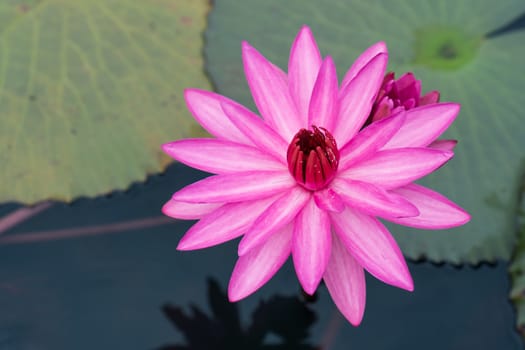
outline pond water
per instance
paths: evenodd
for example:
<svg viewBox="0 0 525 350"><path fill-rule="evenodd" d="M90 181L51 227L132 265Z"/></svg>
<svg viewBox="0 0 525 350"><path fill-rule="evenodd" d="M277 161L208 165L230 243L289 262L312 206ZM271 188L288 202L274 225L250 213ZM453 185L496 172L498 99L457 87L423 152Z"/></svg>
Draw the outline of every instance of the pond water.
<svg viewBox="0 0 525 350"><path fill-rule="evenodd" d="M192 222L166 220L159 213L159 208L173 191L206 175L176 163L163 175L150 177L145 184L134 185L130 190L95 199L80 199L70 205L55 203L48 209L4 234L0 241L0 349L153 349L163 347L167 349L450 349L521 349L523 345L515 329L515 314L508 299L509 281L506 263L457 268L447 265L438 266L426 262L408 263L417 289L411 294L384 284L367 275L367 306L362 324L356 328L347 323L334 306L324 286L320 286L316 300L303 300L291 261L265 286L254 295L236 304L228 304L224 294L236 256L236 241L203 251L181 252L175 250L178 241ZM0 207L0 215L17 210L17 205L7 204Z"/></svg>

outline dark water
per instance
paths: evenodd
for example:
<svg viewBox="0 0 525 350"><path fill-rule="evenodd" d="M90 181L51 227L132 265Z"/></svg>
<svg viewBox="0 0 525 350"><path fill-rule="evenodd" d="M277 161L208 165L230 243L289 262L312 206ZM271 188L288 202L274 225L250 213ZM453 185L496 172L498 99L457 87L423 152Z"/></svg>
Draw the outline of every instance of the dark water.
<svg viewBox="0 0 525 350"><path fill-rule="evenodd" d="M519 30L523 30L525 27L525 13L516 17L516 19L492 32L487 34L487 38L491 38L509 33L509 32Z"/></svg>
<svg viewBox="0 0 525 350"><path fill-rule="evenodd" d="M191 222L167 221L160 216L160 207L173 191L205 175L180 165L173 165L165 175L151 177L145 184L135 185L128 191L97 199L81 199L70 205L58 204L2 235L4 244L0 245L0 349L153 349L163 347L167 349L387 349L521 349L523 345L515 330L515 315L507 298L509 287L506 262L491 266L453 268L447 265L437 266L427 263L409 263L417 290L413 293L405 292L368 278L367 308L362 325L355 329L342 318L332 303L324 287L320 287L316 301L304 303L290 261L267 285L254 295L236 305L226 302L224 294L236 256L236 242L201 251L179 252L175 250L177 242ZM5 244L7 238L13 240L35 231L42 232L29 237L29 243ZM0 216L15 209L17 205L2 205ZM132 227L147 226L135 230L110 224L130 222ZM87 231L56 231L87 226ZM61 234L80 237L59 240Z"/></svg>

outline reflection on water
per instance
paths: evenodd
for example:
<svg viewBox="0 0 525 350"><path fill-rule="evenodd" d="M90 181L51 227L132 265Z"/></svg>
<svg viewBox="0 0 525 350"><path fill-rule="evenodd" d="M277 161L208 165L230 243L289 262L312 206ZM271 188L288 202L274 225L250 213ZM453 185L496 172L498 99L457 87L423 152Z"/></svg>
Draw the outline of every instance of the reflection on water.
<svg viewBox="0 0 525 350"><path fill-rule="evenodd" d="M315 350L321 348L308 344L309 329L317 319L316 313L307 306L305 301L300 300L297 296L288 296L274 295L265 301L261 301L252 314L250 322L247 326L242 327L237 304L228 301L226 292L221 288L216 280L208 278L208 302L213 314L209 316L194 304L190 304L190 313L185 313L184 307L166 304L162 308L163 312L176 329L184 335L186 345L177 344L160 346L159 350L197 350L220 349L270 349ZM278 337L280 341L278 344L267 344L266 339L271 334Z"/></svg>

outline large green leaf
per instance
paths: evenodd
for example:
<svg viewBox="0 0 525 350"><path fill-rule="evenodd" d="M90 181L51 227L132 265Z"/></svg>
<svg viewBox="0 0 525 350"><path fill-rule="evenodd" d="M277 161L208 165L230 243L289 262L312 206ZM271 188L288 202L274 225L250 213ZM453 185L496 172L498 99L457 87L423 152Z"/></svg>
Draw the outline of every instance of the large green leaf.
<svg viewBox="0 0 525 350"><path fill-rule="evenodd" d="M131 182L144 179L147 174L162 170L169 161L160 151L160 143L201 132L186 110L182 95L183 87L211 88L203 72L202 52L202 37L209 5L207 0L40 0L2 0L0 7L0 201L14 200L29 203L48 198L68 200L78 196L91 196L112 190L126 188Z"/></svg>
<svg viewBox="0 0 525 350"><path fill-rule="evenodd" d="M487 39L486 35L509 22L525 10L525 3L521 0L509 0L497 2L490 0L475 0L463 1L447 0L436 2L416 0L391 1L357 0L343 0L327 2L297 0L284 2L247 0L242 2L224 0L217 3L210 15L205 52L208 70L219 91L253 107L243 75L240 48L240 40L247 40L280 67L286 68L290 44L302 24L310 25L324 55L333 55L341 77L351 63L366 47L382 39L389 45L390 59L389 69L397 72L414 71L423 82L423 90L439 89L442 93L442 100L457 101L462 104L462 110L456 122L444 136L460 140L455 158L446 166L427 178L422 183L438 190L468 210L473 216L471 223L455 230L422 232L402 227L393 228L404 253L413 258L424 256L434 261L469 262L475 263L483 259L509 258L515 236L513 225L519 170L525 155L525 116L521 102L525 84L523 73L525 69L525 30Z"/></svg>

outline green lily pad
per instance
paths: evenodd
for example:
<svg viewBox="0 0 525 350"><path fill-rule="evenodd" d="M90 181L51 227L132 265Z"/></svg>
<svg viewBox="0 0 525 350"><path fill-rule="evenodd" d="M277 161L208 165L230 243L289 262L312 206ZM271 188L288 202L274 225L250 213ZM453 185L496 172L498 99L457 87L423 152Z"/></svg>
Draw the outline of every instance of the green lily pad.
<svg viewBox="0 0 525 350"><path fill-rule="evenodd" d="M481 260L493 261L498 258L509 258L515 241L514 216L516 207L519 171L523 167L525 156L525 127L522 103L525 81L522 74L525 70L525 31L518 31L488 39L486 35L510 22L525 11L525 3L521 0L472 0L464 1L446 0L434 2L416 0L386 1L339 0L326 4L315 0L271 1L247 1L221 0L210 13L205 52L208 70L219 92L254 107L243 77L240 44L242 40L247 40L280 67L286 69L290 45L301 25L306 24L311 27L323 54L334 56L341 77L355 59L365 48L382 39L389 45L390 57L389 69L401 74L412 70L422 82L424 91L440 89L443 101L456 101L462 104L462 111L454 124L443 137L459 139L455 158L447 165L421 182L448 196L472 214L472 221L463 227L444 231L420 231L398 226L392 229L405 254L416 259L424 256L434 261L465 262L477 263Z"/></svg>
<svg viewBox="0 0 525 350"><path fill-rule="evenodd" d="M92 196L116 189L124 189L133 181L143 180L147 174L162 170L170 160L160 152L160 143L201 132L187 112L182 94L184 87L191 86L209 89L210 85L203 71L202 40L209 4L207 0L192 1L160 0L139 1L133 0L78 0L72 1L50 0L9 0L0 2L0 150L0 201L16 201L32 203L49 198L67 201L79 196Z"/></svg>

